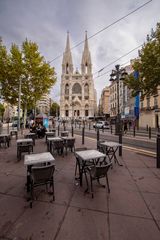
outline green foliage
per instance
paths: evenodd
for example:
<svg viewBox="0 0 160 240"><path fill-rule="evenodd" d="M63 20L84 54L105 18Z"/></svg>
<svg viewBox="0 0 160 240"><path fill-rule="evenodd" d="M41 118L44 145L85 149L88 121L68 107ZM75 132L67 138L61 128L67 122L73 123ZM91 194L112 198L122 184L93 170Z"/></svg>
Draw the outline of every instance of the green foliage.
<svg viewBox="0 0 160 240"><path fill-rule="evenodd" d="M4 118L3 117L5 111L5 108L3 104L0 103L0 117Z"/></svg>
<svg viewBox="0 0 160 240"><path fill-rule="evenodd" d="M157 27L155 31L151 30L151 34L147 35L147 39L139 53L139 58L135 61L133 65L133 69L139 71L139 78L135 80L132 73L131 75L130 73L129 77L125 79L125 82L132 91L132 93L135 97L137 91L141 91L144 96L147 95L151 95L156 93L157 92L157 88L160 84L160 23L157 23Z"/></svg>
<svg viewBox="0 0 160 240"><path fill-rule="evenodd" d="M54 116L59 116L59 106L55 101L51 106L51 115Z"/></svg>
<svg viewBox="0 0 160 240"><path fill-rule="evenodd" d="M18 100L20 81L21 83L21 105L23 109L27 107L28 109L35 107L36 102L41 98L43 94L48 93L51 87L55 84L56 80L54 68L49 65L45 60L43 56L41 56L38 50L38 46L37 44L26 39L22 44L21 49L16 45L12 44L9 54L6 49L6 48L3 44L1 39L0 42L0 81L2 84L2 93L5 100L11 104L17 104Z"/></svg>

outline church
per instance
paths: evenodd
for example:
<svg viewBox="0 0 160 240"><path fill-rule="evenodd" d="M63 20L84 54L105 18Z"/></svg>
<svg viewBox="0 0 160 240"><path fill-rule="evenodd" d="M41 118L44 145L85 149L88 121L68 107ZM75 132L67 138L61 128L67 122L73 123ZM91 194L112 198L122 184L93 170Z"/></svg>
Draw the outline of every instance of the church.
<svg viewBox="0 0 160 240"><path fill-rule="evenodd" d="M94 85L92 71L92 66L91 57L89 49L87 35L87 31L85 34L84 49L82 54L81 65L81 72L78 71L78 69L74 70L70 45L69 33L67 33L67 38L65 51L63 55L62 66L61 86L60 101L60 118L70 119L71 118L76 119L80 118L84 119L88 117L95 117L97 108L96 98L97 98L96 94L96 90L94 89Z"/></svg>

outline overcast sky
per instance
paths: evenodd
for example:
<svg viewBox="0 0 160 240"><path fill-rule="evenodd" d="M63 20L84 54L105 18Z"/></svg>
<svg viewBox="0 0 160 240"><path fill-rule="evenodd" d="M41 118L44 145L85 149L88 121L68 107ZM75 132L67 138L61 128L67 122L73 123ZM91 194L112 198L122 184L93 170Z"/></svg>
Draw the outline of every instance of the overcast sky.
<svg viewBox="0 0 160 240"><path fill-rule="evenodd" d="M113 23L119 19L125 16L148 1L149 0L61 0L0 0L0 34L5 45L10 49L11 43L21 44L26 38L37 43L40 51L47 61L52 61L50 66L54 66L58 77L57 82L51 92L52 98L59 102L62 56L53 61L52 60L63 53L65 48L67 31L70 31L70 42L72 47L84 40L85 33L86 29L89 37ZM151 28L155 28L157 22L160 22L160 0L152 0L146 5L132 14L108 28L89 40L89 45L94 73L96 73L104 67L111 64L100 72L99 75L103 74L114 68L115 64L120 64L129 63L130 59L137 57L138 51L136 50L112 64L111 63L145 42L147 33L150 33ZM109 73L97 78L97 74L94 74L94 82L98 99L100 97L102 89L109 84ZM82 56L83 44L72 50L72 54L74 69L80 69L81 60Z"/></svg>

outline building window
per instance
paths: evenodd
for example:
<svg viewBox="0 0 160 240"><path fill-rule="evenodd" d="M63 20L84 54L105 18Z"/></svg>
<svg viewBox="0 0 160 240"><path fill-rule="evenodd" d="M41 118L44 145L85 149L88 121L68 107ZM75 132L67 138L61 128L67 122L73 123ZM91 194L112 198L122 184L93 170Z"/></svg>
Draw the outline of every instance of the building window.
<svg viewBox="0 0 160 240"><path fill-rule="evenodd" d="M68 113L70 112L67 110L65 112L65 116L68 117L70 115Z"/></svg>
<svg viewBox="0 0 160 240"><path fill-rule="evenodd" d="M69 95L69 86L70 85L66 84L65 89L65 95Z"/></svg>
<svg viewBox="0 0 160 240"><path fill-rule="evenodd" d="M157 109L158 107L158 99L156 95L154 98L154 105Z"/></svg>
<svg viewBox="0 0 160 240"><path fill-rule="evenodd" d="M147 108L150 108L150 97L148 97L146 98L147 104Z"/></svg>
<svg viewBox="0 0 160 240"><path fill-rule="evenodd" d="M87 96L89 95L89 88L88 84L85 84L84 89L84 95Z"/></svg>
<svg viewBox="0 0 160 240"><path fill-rule="evenodd" d="M143 101L141 101L141 109L143 109L143 105L144 107L143 102Z"/></svg>
<svg viewBox="0 0 160 240"><path fill-rule="evenodd" d="M72 91L73 94L81 94L82 92L81 85L79 83L75 83L73 86Z"/></svg>
<svg viewBox="0 0 160 240"><path fill-rule="evenodd" d="M69 74L69 66L67 62L66 67L66 74Z"/></svg>
<svg viewBox="0 0 160 240"><path fill-rule="evenodd" d="M85 110L85 115L87 118L88 114L88 110Z"/></svg>

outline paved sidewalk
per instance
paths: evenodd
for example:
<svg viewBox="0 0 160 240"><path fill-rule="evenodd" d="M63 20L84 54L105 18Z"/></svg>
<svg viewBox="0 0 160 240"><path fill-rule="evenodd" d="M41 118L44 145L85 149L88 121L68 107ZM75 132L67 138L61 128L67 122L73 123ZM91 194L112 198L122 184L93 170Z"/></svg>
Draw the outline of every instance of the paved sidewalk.
<svg viewBox="0 0 160 240"><path fill-rule="evenodd" d="M109 181L111 190L110 194L103 188L94 183L94 199L92 199L90 194L84 194L85 182L83 187L80 187L78 182L74 179L75 163L75 158L73 153L68 153L66 157L55 156L56 161L55 184L55 202L51 202L52 196L47 195L44 189L36 190L37 198L33 203L33 208L29 209L29 204L26 200L26 191L25 187L26 177L26 171L23 160L17 162L16 153L16 141L13 136L10 148L0 148L0 239L13 240L96 240L160 240L160 169L156 169L156 159L137 154L128 150L123 150L123 158L118 156L119 160L123 163L122 167L115 164L109 172ZM45 139L37 139L34 149L34 153L47 151ZM85 147L96 149L96 141L93 139L85 138ZM82 138L76 135L76 147L82 146Z"/></svg>

